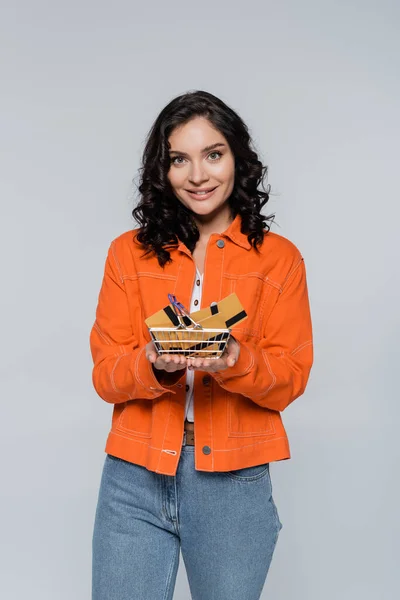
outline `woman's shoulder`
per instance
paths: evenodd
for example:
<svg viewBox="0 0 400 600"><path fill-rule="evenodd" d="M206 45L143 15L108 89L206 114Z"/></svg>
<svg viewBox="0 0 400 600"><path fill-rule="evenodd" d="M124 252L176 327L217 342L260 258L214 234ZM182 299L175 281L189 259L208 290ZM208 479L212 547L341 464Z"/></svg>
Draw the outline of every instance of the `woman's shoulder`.
<svg viewBox="0 0 400 600"><path fill-rule="evenodd" d="M142 253L143 249L141 245L136 240L137 233L139 232L140 228L132 228L123 232L112 238L109 244L108 254L117 265L121 272L130 272L134 270L134 266L137 261L138 253Z"/></svg>
<svg viewBox="0 0 400 600"><path fill-rule="evenodd" d="M130 252L140 250L140 244L136 240L137 235L140 230L138 226L137 228L132 228L128 230L124 231L111 239L110 246L116 249L121 252Z"/></svg>
<svg viewBox="0 0 400 600"><path fill-rule="evenodd" d="M281 256L285 256L290 257L294 259L298 258L302 258L302 254L298 246L290 239L282 235L275 232L264 230L265 234L263 243L260 249L265 254L271 254L271 252L279 254Z"/></svg>
<svg viewBox="0 0 400 600"><path fill-rule="evenodd" d="M302 252L296 244L290 239L280 234L270 231L265 231L264 242L260 248L260 254L262 258L263 267L263 271L267 273L269 278L279 282L283 285L290 273L304 260Z"/></svg>

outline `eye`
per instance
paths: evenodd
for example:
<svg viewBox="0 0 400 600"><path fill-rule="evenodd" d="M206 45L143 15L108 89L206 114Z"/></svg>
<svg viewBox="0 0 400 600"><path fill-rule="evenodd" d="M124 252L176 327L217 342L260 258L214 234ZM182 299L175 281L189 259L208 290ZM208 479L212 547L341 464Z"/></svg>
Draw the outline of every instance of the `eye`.
<svg viewBox="0 0 400 600"><path fill-rule="evenodd" d="M211 162L214 162L219 159L222 155L222 153L218 151L214 151L210 153L209 156L216 155L218 155L217 159L216 159Z"/></svg>
<svg viewBox="0 0 400 600"><path fill-rule="evenodd" d="M184 163L182 162L175 162L179 160L185 161L184 157L180 156L170 157L170 163L174 165L181 165ZM215 162L217 161L222 157L222 153L218 151L213 151L207 156L211 158L214 154L217 158L211 159L211 162Z"/></svg>
<svg viewBox="0 0 400 600"><path fill-rule="evenodd" d="M183 157L179 156L175 156L177 157L172 157L171 160L171 164L183 164L181 163L175 163L176 160L180 159L184 160Z"/></svg>

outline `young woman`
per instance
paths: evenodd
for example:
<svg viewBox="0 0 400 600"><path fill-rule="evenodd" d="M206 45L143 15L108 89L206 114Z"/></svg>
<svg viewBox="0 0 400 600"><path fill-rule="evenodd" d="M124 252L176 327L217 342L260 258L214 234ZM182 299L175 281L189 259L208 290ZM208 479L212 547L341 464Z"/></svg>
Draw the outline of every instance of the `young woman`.
<svg viewBox="0 0 400 600"><path fill-rule="evenodd" d="M270 192L258 190L266 172L252 147L248 129L238 114L212 94L200 90L175 98L163 109L150 130L144 152L139 203L132 213L141 226L123 233L110 243L90 343L94 365L93 384L100 397L113 405L112 424L108 437L93 534L93 600L172 600L181 550L192 596L196 600L256 600L260 597L282 525L273 499L269 463L290 458L290 449L280 413L305 391L313 361L312 329L304 260L296 246L286 238L272 232L261 212ZM190 312L211 306L235 291L248 317L233 326L228 344L220 359L187 358L182 355L158 355L144 320L169 304L168 294L173 294Z"/></svg>

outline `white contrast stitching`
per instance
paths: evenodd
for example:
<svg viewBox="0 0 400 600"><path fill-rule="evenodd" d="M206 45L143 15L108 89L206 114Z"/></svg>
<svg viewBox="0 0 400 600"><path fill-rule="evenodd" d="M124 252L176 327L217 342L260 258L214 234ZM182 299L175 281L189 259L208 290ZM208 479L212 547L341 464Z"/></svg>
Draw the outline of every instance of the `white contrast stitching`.
<svg viewBox="0 0 400 600"><path fill-rule="evenodd" d="M308 340L310 341L305 342L297 347L296 349L291 352L291 355L293 355L297 353L306 347L310 345L312 345L313 341L312 340Z"/></svg>
<svg viewBox="0 0 400 600"><path fill-rule="evenodd" d="M159 278L167 280L172 280L172 281L176 279L176 277L172 275L159 274L150 272L138 271L136 275L138 279L141 276L148 276L152 278L156 277ZM129 276L124 276L127 277Z"/></svg>
<svg viewBox="0 0 400 600"><path fill-rule="evenodd" d="M297 269L302 262L304 261L303 257L301 257L298 262L293 269L289 273L284 281L282 285L282 291L283 291L288 281L292 275Z"/></svg>
<svg viewBox="0 0 400 600"><path fill-rule="evenodd" d="M166 433L167 431L170 419L171 412L171 408L172 402L169 402L169 410L167 423L165 427L164 432L163 445L164 445ZM160 464L161 458L161 453L160 451L159 460L157 465L157 469L158 469ZM156 448L158 449L156 450L160 450L162 451L163 449ZM150 446L151 448L153 447L151 446ZM169 398L170 400L170 397Z"/></svg>
<svg viewBox="0 0 400 600"><path fill-rule="evenodd" d="M211 438L212 442L214 442L213 433L212 411L212 410L212 393L208 403L209 407L210 416L211 430ZM214 468L214 455L212 453L211 459L212 465ZM211 384L212 386L212 382L211 380Z"/></svg>
<svg viewBox="0 0 400 600"><path fill-rule="evenodd" d="M254 432L245 432L245 433L233 431L232 420L232 404L227 397L226 400L228 403L228 427L229 437L247 437L251 435L270 435L275 434L275 428L272 416L270 410L266 409L268 411L267 416L269 420L270 428L261 430ZM225 392L225 396L227 396L226 391Z"/></svg>
<svg viewBox="0 0 400 600"><path fill-rule="evenodd" d="M282 290L282 286L277 282L276 282L268 277L266 277L266 283L268 283L271 287L275 287L280 293Z"/></svg>
<svg viewBox="0 0 400 600"><path fill-rule="evenodd" d="M264 322L264 316L265 306L267 305L267 301L271 292L271 288L269 287L267 292L264 293L264 298L260 307L259 312L259 321L257 333L261 335L263 320Z"/></svg>
<svg viewBox="0 0 400 600"><path fill-rule="evenodd" d="M250 364L240 375L241 376L246 375L253 367L255 363L255 361L254 356L252 352L248 347L244 347L248 352L250 355L251 359ZM214 377L218 383L224 383L224 378L219 376L215 373L214 372ZM241 349L242 353L243 349ZM239 376L239 375L235 375L238 376Z"/></svg>
<svg viewBox="0 0 400 600"><path fill-rule="evenodd" d="M266 440L259 441L252 444L246 444L245 446L241 446L229 449L213 449L213 452L228 452L240 450L244 448L255 446L262 444L274 442L280 440L288 440L287 436L282 436L277 438L273 438ZM119 433L113 430L109 433L137 443L146 445L148 448L156 450L161 452L162 449L158 447L155 447L143 441L137 440L135 438L126 436Z"/></svg>
<svg viewBox="0 0 400 600"><path fill-rule="evenodd" d="M228 452L232 451L241 450L248 447L256 446L260 444L270 443L283 439L288 440L287 436L282 436L284 437L273 438L266 440L264 440L250 444L229 449L213 449L214 452Z"/></svg>
<svg viewBox="0 0 400 600"><path fill-rule="evenodd" d="M223 247L222 252L222 259L221 268L221 272L223 272L224 264L225 247ZM220 290L218 298L219 298L220 301L222 297L222 289L223 277L221 277L220 280Z"/></svg>
<svg viewBox="0 0 400 600"><path fill-rule="evenodd" d="M177 276L175 282L175 284L173 294L175 295L176 293L176 289L177 283L179 279L180 274L183 261L183 257L184 255L182 254L180 263L179 263Z"/></svg>
<svg viewBox="0 0 400 600"><path fill-rule="evenodd" d="M136 275L123 275L123 280L130 280L134 281L138 280L138 276Z"/></svg>
<svg viewBox="0 0 400 600"><path fill-rule="evenodd" d="M113 241L111 245L111 248L115 263L116 263L117 268L122 285L123 284L123 280L122 271L118 260L116 256L115 249L115 241Z"/></svg>
<svg viewBox="0 0 400 600"><path fill-rule="evenodd" d="M276 377L273 371L272 370L268 357L267 352L264 350L262 350L262 353L264 360L265 361L269 372L273 379L268 389L263 393L268 393L274 386L276 382Z"/></svg>
<svg viewBox="0 0 400 600"><path fill-rule="evenodd" d="M145 347L143 347L139 352L136 358L135 365L135 374L136 378L140 383L142 386L142 387L151 392L152 392L152 390L148 388L144 384L139 375L139 371L138 367L139 359L141 355L145 350Z"/></svg>
<svg viewBox="0 0 400 600"><path fill-rule="evenodd" d="M96 320L93 326L96 330L100 336L108 345L112 345L112 342L110 338L103 333L98 324Z"/></svg>
<svg viewBox="0 0 400 600"><path fill-rule="evenodd" d="M268 278L261 272L253 271L255 272L250 272L243 274L232 274L227 272L223 272L223 277L234 279L246 279L249 277L256 277L264 281Z"/></svg>
<svg viewBox="0 0 400 600"><path fill-rule="evenodd" d="M122 357L128 355L126 354L118 356L117 354L114 354L117 358L114 364L114 366L111 372L110 376L110 380L113 388L116 393L120 394L124 394L129 398L131 397L128 393L118 389L115 383L114 376L114 372L119 361Z"/></svg>

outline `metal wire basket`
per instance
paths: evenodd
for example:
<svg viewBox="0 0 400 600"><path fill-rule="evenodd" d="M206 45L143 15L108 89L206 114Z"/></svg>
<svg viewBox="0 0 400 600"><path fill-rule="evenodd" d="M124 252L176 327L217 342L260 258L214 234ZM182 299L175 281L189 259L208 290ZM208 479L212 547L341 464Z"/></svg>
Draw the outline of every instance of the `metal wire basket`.
<svg viewBox="0 0 400 600"><path fill-rule="evenodd" d="M201 357L209 359L217 359L223 354L230 336L231 329L227 328L203 328L202 325L194 321L181 303L177 301L175 296L168 294L168 297L172 305L179 322L178 326L172 327L148 327L157 351L160 354L178 354L193 358L197 357Z"/></svg>

